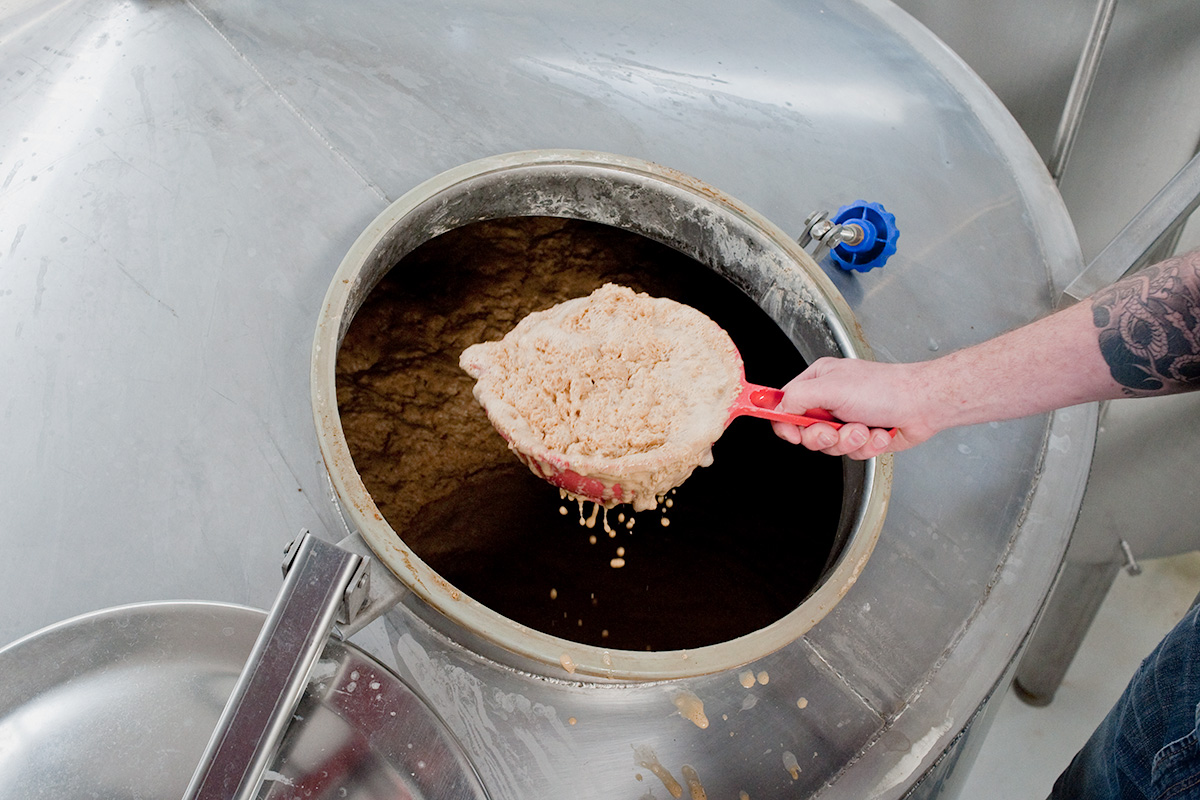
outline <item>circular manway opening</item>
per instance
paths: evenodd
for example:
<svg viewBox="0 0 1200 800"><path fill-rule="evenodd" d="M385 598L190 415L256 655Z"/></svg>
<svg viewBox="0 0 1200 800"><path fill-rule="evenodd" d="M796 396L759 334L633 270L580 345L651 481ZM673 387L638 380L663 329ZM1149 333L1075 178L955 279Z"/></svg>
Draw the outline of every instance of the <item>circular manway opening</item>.
<svg viewBox="0 0 1200 800"><path fill-rule="evenodd" d="M454 586L505 617L544 633L596 647L641 651L692 649L730 640L775 622L798 607L830 566L843 508L842 462L783 443L764 420L739 418L715 445L713 466L699 469L655 511L633 514L627 505L606 512L561 498L557 489L533 475L508 449L472 396L473 380L458 367L459 354L470 344L500 338L526 315L612 282L695 306L727 330L743 354L749 380L778 387L805 368L798 351L770 317L728 281L689 257L635 233L581 220L523 216L473 223L428 240L400 261L376 286L350 324L337 359L337 395L340 418L355 466L381 513L415 553Z"/></svg>

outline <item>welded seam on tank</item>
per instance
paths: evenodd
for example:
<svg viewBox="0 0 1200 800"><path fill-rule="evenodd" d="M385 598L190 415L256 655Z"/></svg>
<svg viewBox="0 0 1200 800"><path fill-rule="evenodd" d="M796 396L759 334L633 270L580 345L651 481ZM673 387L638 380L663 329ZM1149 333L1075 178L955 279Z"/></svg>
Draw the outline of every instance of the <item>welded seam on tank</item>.
<svg viewBox="0 0 1200 800"><path fill-rule="evenodd" d="M912 704L918 700L931 682L933 677L948 658L953 650L953 646L944 652L942 656L934 665L929 679L920 686L916 692L907 699L905 705L895 715L884 719L884 723L838 771L826 784L831 786L854 766L887 735ZM969 716L967 721L942 749L942 755L936 758L925 770L924 775L928 775L955 747L957 742L970 731L971 727L982 713L985 706L994 699L1004 680L1003 673L993 685L982 702ZM1032 627L1018 647L1016 652L1021 652L1032 633ZM955 638L955 643L961 639L968 626L964 626Z"/></svg>
<svg viewBox="0 0 1200 800"><path fill-rule="evenodd" d="M865 708L885 722L885 728L887 720L885 714L873 704L869 698L860 692L846 676L826 658L806 635L801 639L809 651L821 664L826 670L840 682L845 690L862 704Z"/></svg>
<svg viewBox="0 0 1200 800"><path fill-rule="evenodd" d="M398 604L403 610L404 624L400 623L393 614L386 614L382 617L387 630L395 632L397 636L416 634L414 630L405 626L417 623L422 634L429 637L440 646L444 657L456 659L464 664L468 663L487 667L507 675L535 681L544 684L598 692L639 690L680 686L680 679L663 677L648 680L639 678L608 678L600 675L584 674L569 679L536 669L534 657L515 654L530 666L518 666L495 657L497 651L504 652L503 647L488 642L469 630L462 641L451 637L433 624L414 608L406 604L407 595ZM409 687L416 693L416 687Z"/></svg>
<svg viewBox="0 0 1200 800"><path fill-rule="evenodd" d="M268 79L247 54L238 49L233 43L202 10L198 8L193 0L186 0L187 4L250 70L282 105L306 127L334 156L340 162L356 176L374 193L386 203L390 204L392 200L381 187L369 178L351 162L349 158L327 137L317 127L291 100Z"/></svg>
<svg viewBox="0 0 1200 800"><path fill-rule="evenodd" d="M803 643L809 650L842 685L844 689L867 709L881 720L881 725L843 765L832 775L825 779L825 787L831 786L839 780L877 744L902 714L908 703L896 714L889 717L876 708L869 698L860 692L845 675L832 664L808 638L804 636Z"/></svg>
<svg viewBox="0 0 1200 800"><path fill-rule="evenodd" d="M920 698L950 654L969 626L965 624L957 633L949 646L943 652L932 668L927 679L918 686L915 691L905 698L901 707L894 714L886 715L874 707L870 700L856 690L843 674L825 659L811 642L805 639L811 650L828 668L832 674L842 681L848 692L861 701L863 705L879 717L882 724L838 770L835 774L827 779L827 786L834 784L860 761L880 742L904 715L907 709Z"/></svg>

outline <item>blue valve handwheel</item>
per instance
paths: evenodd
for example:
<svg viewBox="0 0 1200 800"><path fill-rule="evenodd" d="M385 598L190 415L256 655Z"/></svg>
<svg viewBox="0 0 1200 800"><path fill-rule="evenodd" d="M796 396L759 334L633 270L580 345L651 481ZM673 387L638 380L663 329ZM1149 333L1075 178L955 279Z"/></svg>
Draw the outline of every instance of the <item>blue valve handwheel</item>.
<svg viewBox="0 0 1200 800"><path fill-rule="evenodd" d="M878 203L859 200L840 208L832 218L832 222L839 225L858 225L863 232L863 239L856 245L840 244L831 249L831 257L841 269L865 272L884 265L895 251L899 232L894 216Z"/></svg>

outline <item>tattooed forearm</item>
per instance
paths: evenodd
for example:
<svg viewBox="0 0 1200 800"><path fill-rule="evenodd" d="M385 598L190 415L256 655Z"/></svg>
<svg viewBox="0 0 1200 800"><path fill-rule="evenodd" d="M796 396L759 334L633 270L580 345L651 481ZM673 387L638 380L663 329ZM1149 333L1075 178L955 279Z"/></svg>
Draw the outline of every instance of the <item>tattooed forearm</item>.
<svg viewBox="0 0 1200 800"><path fill-rule="evenodd" d="M1098 330L1100 350L1114 378L1130 396L1178 392L1200 388L1200 251L1194 251L1145 269L1097 293L1092 300L1093 321Z"/></svg>

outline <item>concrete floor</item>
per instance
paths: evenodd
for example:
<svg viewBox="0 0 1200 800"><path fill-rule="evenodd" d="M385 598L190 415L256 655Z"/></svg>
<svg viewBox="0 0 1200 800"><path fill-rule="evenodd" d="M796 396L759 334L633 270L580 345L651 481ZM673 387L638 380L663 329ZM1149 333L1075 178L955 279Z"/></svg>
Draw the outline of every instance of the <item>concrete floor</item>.
<svg viewBox="0 0 1200 800"><path fill-rule="evenodd" d="M1164 634L1183 616L1200 589L1200 553L1191 553L1143 562L1144 573L1136 577L1120 573L1051 705L1036 709L1018 700L1010 689L1003 699L996 718L960 797L966 800L1013 800L1046 798L1056 778L1122 692L1141 660L1152 650Z"/></svg>

